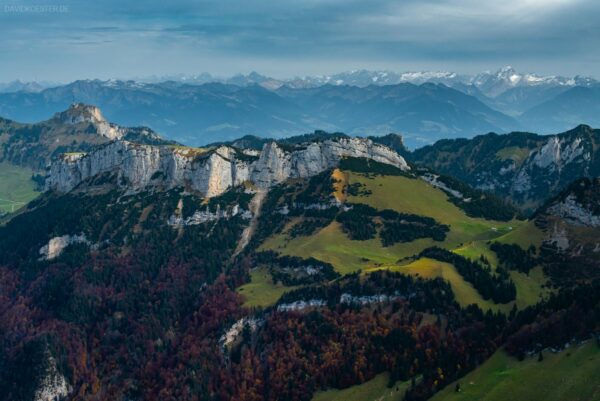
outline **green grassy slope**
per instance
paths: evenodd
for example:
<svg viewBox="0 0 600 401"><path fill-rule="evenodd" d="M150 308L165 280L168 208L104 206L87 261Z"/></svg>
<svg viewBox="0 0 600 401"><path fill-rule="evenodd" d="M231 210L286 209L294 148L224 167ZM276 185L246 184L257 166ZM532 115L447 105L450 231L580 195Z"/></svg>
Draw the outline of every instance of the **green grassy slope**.
<svg viewBox="0 0 600 401"><path fill-rule="evenodd" d="M517 308L521 309L536 303L543 297L550 294L550 289L545 287L548 280L544 274L542 268L539 266L530 271L528 275L520 272L512 271L510 273L511 278L515 284L517 292L516 301Z"/></svg>
<svg viewBox="0 0 600 401"><path fill-rule="evenodd" d="M503 223L468 217L463 211L450 202L444 192L431 186L422 180L396 176L380 176L370 179L361 174L348 173L349 184L360 183L372 194L365 196L348 196L348 202L368 204L378 209L391 209L401 212L432 217L442 223L450 225L450 231L444 243L437 243L430 239L423 239L407 243L401 243L387 248L382 246L378 238L367 241L352 241L340 229L338 224L334 223L310 237L300 237L289 240L286 235L277 235L271 238L263 245L263 249L272 249L285 254L306 257L312 256L333 264L340 273L347 273L368 268L378 264L389 264L418 253L422 250L433 245L441 245L451 250L471 241L493 239L519 227L525 223L518 221Z"/></svg>
<svg viewBox="0 0 600 401"><path fill-rule="evenodd" d="M335 389L319 392L313 397L312 401L402 401L406 390L410 385L410 381L397 383L394 387L388 388L389 375L386 372L377 376L371 380L359 385L353 386L346 389L340 390Z"/></svg>
<svg viewBox="0 0 600 401"><path fill-rule="evenodd" d="M237 289L238 293L242 294L245 298L244 306L249 307L266 307L275 304L280 297L286 292L298 288L294 286L290 287L286 287L280 284L274 284L269 273L266 268L260 267L251 271L251 281Z"/></svg>
<svg viewBox="0 0 600 401"><path fill-rule="evenodd" d="M372 192L369 196L349 196L348 201L366 203L378 209L391 209L401 212L410 213L432 217L440 222L452 226L449 240L463 242L467 239L487 239L496 237L501 234L509 231L509 227L519 226L523 222L516 221L508 223L493 222L482 219L468 217L463 211L448 200L448 196L442 191L421 180L398 176L379 176L375 178L368 178L363 175L350 173L349 178L349 184L358 183L364 185L366 189Z"/></svg>
<svg viewBox="0 0 600 401"><path fill-rule="evenodd" d="M446 194L423 181L395 176L369 178L359 174L345 173L348 184L360 183L369 195L345 197L348 202L365 203L379 209L391 209L401 212L429 216L451 227L445 242L439 243L428 238L383 248L378 237L368 241L352 241L342 232L339 224L334 222L313 235L291 239L284 233L269 238L263 245L263 249L272 249L283 254L317 258L333 264L338 272L345 274L359 270L366 274L375 270L385 269L428 278L441 277L449 282L459 303L464 306L475 302L482 308L509 312L515 302L519 309L533 304L550 291L544 286L547 280L540 267L533 268L528 275L513 271L509 272L517 288L517 301L502 305L484 300L471 284L465 281L452 265L427 258L416 260L409 258L429 246L438 245L472 259L477 259L483 254L495 268L498 263L496 255L489 248L489 241L518 244L526 250L531 244L539 248L544 234L532 222L516 221L505 223L469 217L447 199ZM537 363L537 356L520 362L499 351L488 361L460 381L463 391L454 393L455 383L434 397L435 401L456 400L582 400L600 400L600 359L600 352L595 344L590 343L558 354L544 353L545 360ZM382 374L365 383L342 390L330 390L317 393L312 401L357 400L402 400L406 383L400 384L400 392L387 387L388 375ZM273 284L266 285L252 282L268 293L260 295L273 303L279 295L269 291Z"/></svg>
<svg viewBox="0 0 600 401"><path fill-rule="evenodd" d="M503 148L496 152L497 157L502 160L511 160L518 164L516 165L521 165L523 161L527 158L531 150L527 148L523 147L512 146L510 147Z"/></svg>
<svg viewBox="0 0 600 401"><path fill-rule="evenodd" d="M511 304L503 305L496 305L491 301L483 299L474 287L463 279L453 265L428 258L422 258L409 264L400 266L383 266L372 270L383 269L387 269L396 272L428 278L442 278L449 282L456 298L457 302L463 306L467 306L474 303L485 309L508 309Z"/></svg>
<svg viewBox="0 0 600 401"><path fill-rule="evenodd" d="M532 220L518 226L513 230L496 239L498 242L510 244L512 243L517 244L522 248L525 249L532 245L539 249L540 246L543 240L544 234L540 229L536 227Z"/></svg>
<svg viewBox="0 0 600 401"><path fill-rule="evenodd" d="M490 263L494 268L497 266L498 262L496 254L490 250L488 244L487 246L487 241L472 241L458 248L454 249L454 252L466 258L473 260L477 260L483 255Z"/></svg>
<svg viewBox="0 0 600 401"><path fill-rule="evenodd" d="M547 294L550 291L543 287L546 281L541 268L537 267L531 271L528 275L518 272L510 272L511 277L515 284L517 291L516 301L503 304L496 304L490 300L484 300L474 287L460 275L453 265L432 259L424 258L415 261L405 265L387 265L365 270L365 272L382 269L387 269L396 272L428 278L442 278L450 283L457 301L462 306L467 306L474 303L483 309L499 310L505 313L509 313L515 303L519 309L532 305L538 302L540 298Z"/></svg>
<svg viewBox="0 0 600 401"><path fill-rule="evenodd" d="M457 273L453 266L429 260L413 261L408 259L428 247L438 245L473 259L483 255L495 266L497 262L496 254L489 249L488 240L497 240L510 243L517 243L526 248L531 244L539 245L542 233L532 223L520 221L500 222L470 217L448 200L447 194L422 180L398 176L378 176L371 178L360 174L345 172L344 177L348 185L359 183L368 195L346 196L348 202L364 203L379 209L391 209L401 212L428 216L450 226L450 230L444 242L436 242L431 239L421 239L407 243L399 243L389 247L383 247L379 238L363 241L350 240L342 231L339 223L334 222L311 236L298 237L291 239L284 233L269 238L263 245L262 249L271 249L284 254L305 257L312 257L331 263L340 274L384 268L429 277L442 277L450 281L459 302L464 305L475 302L482 307L509 311L514 303L499 306L482 299L474 288ZM542 286L546 281L541 271L533 271L529 276L511 271L517 290L517 306L522 307L535 303L543 293Z"/></svg>
<svg viewBox="0 0 600 401"><path fill-rule="evenodd" d="M10 212L15 211L37 197L40 193L35 191L35 184L31 179L32 171L28 169L20 167L7 163L0 163L0 212Z"/></svg>
<svg viewBox="0 0 600 401"><path fill-rule="evenodd" d="M545 352L543 361L538 362L536 357L532 357L520 362L501 351L496 352L493 356L478 368L464 377L460 381L461 389L460 393L455 393L455 383L451 384L433 397L430 401L503 401L508 400L547 401L595 401L600 400L600 349L593 341L582 346L568 349L556 354Z"/></svg>
<svg viewBox="0 0 600 401"><path fill-rule="evenodd" d="M547 279L543 273L542 268L539 266L531 270L528 274L515 271L510 271L511 278L515 284L517 291L516 304L519 309L535 304L542 297L549 294L549 289L545 287ZM541 241L540 231L533 224L528 222L514 231L499 237L493 241L508 243L516 243L525 249L532 244L538 246ZM481 255L485 256L493 268L499 264L495 253L489 249L488 241L473 241L453 251L467 258L477 260ZM513 302L499 309L506 311L512 308ZM528 233L533 235L527 236L523 233ZM481 306L485 305L480 302L477 303Z"/></svg>
<svg viewBox="0 0 600 401"><path fill-rule="evenodd" d="M263 246L264 249L271 249L286 254L308 258L313 257L331 263L339 273L346 274L366 269L381 264L395 264L399 259L413 255L428 247L432 246L436 243L430 239L421 239L408 243L400 243L390 247L383 247L379 238L363 241L350 240L340 227L339 223L334 222L312 236L300 237L288 240L286 235L277 235L267 240Z"/></svg>
<svg viewBox="0 0 600 401"><path fill-rule="evenodd" d="M478 368L459 380L461 391L455 393L456 383L452 383L434 396L430 401L504 401L508 400L521 401L600 401L600 348L590 341L587 344L569 349L556 354L545 352L543 361L537 362L537 356L529 358L521 362L507 355L504 351L500 350ZM330 390L317 393L311 401L401 401L409 382L398 383L398 393L395 386L391 389L387 387L388 375L382 374L369 381L343 390Z"/></svg>

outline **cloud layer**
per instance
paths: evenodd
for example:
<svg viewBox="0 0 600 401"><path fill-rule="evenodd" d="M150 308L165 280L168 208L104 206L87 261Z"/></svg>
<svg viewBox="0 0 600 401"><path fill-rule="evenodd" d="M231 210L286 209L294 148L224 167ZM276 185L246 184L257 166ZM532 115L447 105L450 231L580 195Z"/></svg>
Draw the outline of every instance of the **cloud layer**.
<svg viewBox="0 0 600 401"><path fill-rule="evenodd" d="M0 0L0 82L17 78L67 81L78 78L132 77L157 74L210 72L223 75L256 70L279 77L325 73L356 68L407 70L429 69L474 72L509 64L523 70L554 74L580 74L597 76L600 56L600 2L593 0L406 0L280 0L173 0L169 1L87 0Z"/></svg>

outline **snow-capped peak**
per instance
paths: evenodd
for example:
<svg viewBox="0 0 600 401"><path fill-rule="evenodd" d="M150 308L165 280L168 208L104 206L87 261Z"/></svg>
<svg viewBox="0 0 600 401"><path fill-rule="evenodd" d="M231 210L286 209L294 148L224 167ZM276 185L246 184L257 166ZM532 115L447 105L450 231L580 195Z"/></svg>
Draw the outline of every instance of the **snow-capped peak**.
<svg viewBox="0 0 600 401"><path fill-rule="evenodd" d="M531 73L520 73L510 66L505 66L494 72L487 71L471 78L468 83L477 87L480 91L489 96L494 97L509 89L520 86L555 85L559 85L572 86L576 85L576 81L572 78L551 75L549 76L543 76Z"/></svg>
<svg viewBox="0 0 600 401"><path fill-rule="evenodd" d="M418 85L426 83L438 83L453 87L464 87L465 85L474 87L487 96L494 97L512 88L523 86L557 85L566 86L590 86L598 82L591 78L577 76L572 78L551 75L545 76L532 73L521 73L511 66L507 65L495 71L488 71L475 75L465 75L447 71L415 71L397 72L386 70L378 70L354 69L339 73L298 77L290 79L277 79L254 72L245 75L240 74L227 78L218 78L206 73L202 73L194 75L171 75L168 79L189 84L201 84L211 82L218 82L240 86L259 85L268 90L276 90L285 85L292 88L312 88L324 85L343 86L343 85L363 87L374 85L380 86L407 83ZM128 81L106 81L104 85L133 85ZM161 77L152 77L151 79L143 80L135 82L160 82Z"/></svg>

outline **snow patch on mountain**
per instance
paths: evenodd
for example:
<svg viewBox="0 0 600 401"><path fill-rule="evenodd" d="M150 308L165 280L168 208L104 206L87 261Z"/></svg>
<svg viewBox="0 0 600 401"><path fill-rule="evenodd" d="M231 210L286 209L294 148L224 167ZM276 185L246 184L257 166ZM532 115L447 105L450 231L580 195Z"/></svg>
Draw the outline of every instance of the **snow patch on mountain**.
<svg viewBox="0 0 600 401"><path fill-rule="evenodd" d="M247 75L239 74L229 78L217 77L206 73L187 75L182 74L167 76L143 78L139 81L156 83L167 81L175 81L188 84L201 84L216 82L241 86L258 85L269 90L276 90L285 85L291 88L313 88L325 85L341 86L345 85L363 87L371 85L393 85L403 83L411 83L417 85L429 82L436 83L441 83L448 86L467 85L475 87L488 96L495 97L509 89L520 86L535 86L548 85L571 86L589 86L598 82L592 78L586 77L565 77L553 75L546 76L530 73L520 73L510 66L506 66L494 71L486 71L475 75L459 74L455 72L443 71L414 71L398 72L386 70L374 70L356 69L328 75L319 75L298 77L287 79L277 79L253 72Z"/></svg>
<svg viewBox="0 0 600 401"><path fill-rule="evenodd" d="M520 73L510 66L506 66L494 72L488 71L478 74L471 78L465 83L470 84L476 87L486 95L492 97L496 97L509 89L521 86L539 86L543 85L566 86L574 86L580 84L584 84L586 80L577 80L573 78L552 75L548 76L544 76L528 73Z"/></svg>

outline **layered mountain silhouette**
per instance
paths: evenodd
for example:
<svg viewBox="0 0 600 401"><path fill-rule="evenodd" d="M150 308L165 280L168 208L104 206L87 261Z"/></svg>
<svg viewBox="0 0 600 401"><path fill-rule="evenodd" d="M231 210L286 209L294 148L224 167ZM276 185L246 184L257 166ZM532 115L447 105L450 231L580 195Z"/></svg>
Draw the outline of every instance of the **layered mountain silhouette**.
<svg viewBox="0 0 600 401"><path fill-rule="evenodd" d="M99 106L110 120L125 126L147 126L171 139L194 146L221 141L228 141L247 135L278 138L320 130L345 132L354 135L383 135L392 132L401 132L408 147L414 148L446 138L471 137L489 132L504 133L518 130L548 133L563 131L582 123L597 127L600 104L600 86L593 78L544 76L520 73L509 66L496 71L469 76L446 72L422 72L400 73L360 70L331 75L280 80L256 73L221 79L208 75L155 77L138 81L84 80L49 88L34 83L8 85L0 93L0 116L18 121L33 122L47 119L57 110L66 109L70 103L81 102Z"/></svg>
<svg viewBox="0 0 600 401"><path fill-rule="evenodd" d="M482 132L494 131L503 132L518 128L518 121L490 108L474 97L440 84L415 85L407 83L397 85L360 87L327 85L316 88L296 89L285 87L270 91L258 85L240 86L216 83L190 85L171 82L156 84L141 84L129 82L78 81L68 85L47 89L37 93L21 92L0 94L0 115L19 121L31 122L46 119L57 110L64 109L74 100L99 106L110 120L123 125L144 125L163 133L170 138L192 145L231 139L247 134L278 137L301 134L319 129L331 131L342 131L352 134L384 134L400 130L413 145L445 137L465 136L470 137Z"/></svg>

